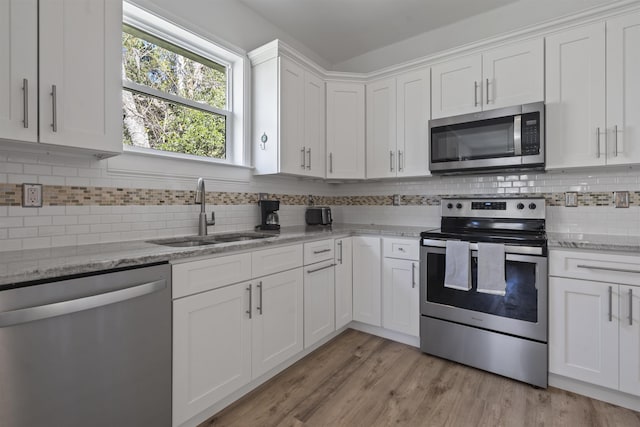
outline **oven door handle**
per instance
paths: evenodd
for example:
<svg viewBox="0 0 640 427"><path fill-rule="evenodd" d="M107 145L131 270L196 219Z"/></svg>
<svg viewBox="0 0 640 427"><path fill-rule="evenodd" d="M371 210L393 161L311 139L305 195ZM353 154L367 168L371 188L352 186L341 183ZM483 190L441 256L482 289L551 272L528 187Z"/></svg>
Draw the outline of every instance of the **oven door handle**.
<svg viewBox="0 0 640 427"><path fill-rule="evenodd" d="M522 246L510 245L505 245L505 253L515 254L534 255L543 255L543 247ZM422 239L422 246L445 248L446 246L446 240L428 239ZM470 243L470 250L478 250L478 243Z"/></svg>

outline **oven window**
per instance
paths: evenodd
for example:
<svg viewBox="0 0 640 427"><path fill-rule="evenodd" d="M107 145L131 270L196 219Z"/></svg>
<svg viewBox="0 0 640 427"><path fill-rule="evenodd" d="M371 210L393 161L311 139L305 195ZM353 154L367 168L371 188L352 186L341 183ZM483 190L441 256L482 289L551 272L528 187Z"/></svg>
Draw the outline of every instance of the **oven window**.
<svg viewBox="0 0 640 427"><path fill-rule="evenodd" d="M504 117L477 122L438 127L431 130L431 156L432 162L440 162L495 158L500 157L511 157L515 156L514 143L514 120L512 116Z"/></svg>
<svg viewBox="0 0 640 427"><path fill-rule="evenodd" d="M508 318L532 322L536 323L538 319L537 311L538 299L538 293L536 287L536 264L516 261L506 261L505 266L507 287L505 296L501 296L477 292L477 257L473 256L471 261L472 275L472 287L468 292L444 287L445 263L445 253L429 253L427 257L427 301L437 303Z"/></svg>

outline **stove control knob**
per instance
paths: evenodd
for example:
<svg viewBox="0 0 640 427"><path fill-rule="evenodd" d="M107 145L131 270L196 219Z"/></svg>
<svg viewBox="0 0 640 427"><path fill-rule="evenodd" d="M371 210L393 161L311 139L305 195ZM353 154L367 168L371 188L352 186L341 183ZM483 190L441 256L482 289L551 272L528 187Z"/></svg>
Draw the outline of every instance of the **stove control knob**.
<svg viewBox="0 0 640 427"><path fill-rule="evenodd" d="M537 208L535 207L537 207L535 203L530 203L528 207L529 207L529 209L533 210Z"/></svg>
<svg viewBox="0 0 640 427"><path fill-rule="evenodd" d="M461 209L462 208L462 204L461 203L457 203L456 206L457 209Z"/></svg>
<svg viewBox="0 0 640 427"><path fill-rule="evenodd" d="M453 204L452 203L448 203L447 206L448 209L452 209L453 208Z"/></svg>
<svg viewBox="0 0 640 427"><path fill-rule="evenodd" d="M519 210L525 209L523 208L525 207L523 203L518 203L516 207L517 207L518 211Z"/></svg>

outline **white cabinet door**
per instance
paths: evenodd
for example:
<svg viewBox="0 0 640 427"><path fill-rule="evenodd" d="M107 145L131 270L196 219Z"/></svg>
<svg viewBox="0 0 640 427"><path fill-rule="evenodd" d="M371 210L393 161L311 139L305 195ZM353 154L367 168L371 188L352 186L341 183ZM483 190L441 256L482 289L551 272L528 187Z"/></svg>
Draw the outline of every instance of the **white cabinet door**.
<svg viewBox="0 0 640 427"><path fill-rule="evenodd" d="M430 176L429 165L428 120L431 118L430 69L423 69L403 74L397 77L397 157L397 177Z"/></svg>
<svg viewBox="0 0 640 427"><path fill-rule="evenodd" d="M122 2L107 0L48 0L39 3L39 66L40 142L115 154L122 152L121 76L122 28Z"/></svg>
<svg viewBox="0 0 640 427"><path fill-rule="evenodd" d="M306 175L320 178L324 178L325 174L325 113L326 109L325 102L325 84L323 80L310 72L305 72L304 101L304 144L306 148L305 157L305 166L307 170Z"/></svg>
<svg viewBox="0 0 640 427"><path fill-rule="evenodd" d="M626 286L620 285L620 381L620 390L624 392L640 396L640 287Z"/></svg>
<svg viewBox="0 0 640 427"><path fill-rule="evenodd" d="M294 355L303 349L303 273L301 268L291 270L254 280L253 293L252 345L252 377L257 378Z"/></svg>
<svg viewBox="0 0 640 427"><path fill-rule="evenodd" d="M353 281L352 244L352 238L345 238L341 239L336 239L335 244L336 263L335 272L335 293L336 329L343 327L353 320Z"/></svg>
<svg viewBox="0 0 640 427"><path fill-rule="evenodd" d="M323 262L306 266L304 268L304 347L307 348L319 341L335 330L335 281L334 270L335 264L333 260Z"/></svg>
<svg viewBox="0 0 640 427"><path fill-rule="evenodd" d="M366 90L366 172L367 178L380 178L396 176L398 163L396 147L396 82L395 77L372 83L367 85Z"/></svg>
<svg viewBox="0 0 640 427"><path fill-rule="evenodd" d="M173 302L173 425L178 425L212 405L249 382L251 378L251 327L249 315L249 283L243 283L179 299Z"/></svg>
<svg viewBox="0 0 640 427"><path fill-rule="evenodd" d="M358 321L376 326L381 326L381 249L380 238L376 237L370 237L358 236L353 238L353 319Z"/></svg>
<svg viewBox="0 0 640 427"><path fill-rule="evenodd" d="M383 327L392 330L417 337L419 333L419 290L418 281L419 267L418 262L414 261L398 259L384 258L383 265L383 286L382 290L383 320Z"/></svg>
<svg viewBox="0 0 640 427"><path fill-rule="evenodd" d="M365 177L365 102L364 85L360 83L341 83L329 82L326 87L327 93L327 132L326 136L327 152L327 179L356 179Z"/></svg>
<svg viewBox="0 0 640 427"><path fill-rule="evenodd" d="M605 24L602 22L570 30L549 36L546 40L546 156L548 169L570 167L604 165L606 160L605 101Z"/></svg>
<svg viewBox="0 0 640 427"><path fill-rule="evenodd" d="M282 57L280 61L280 148L281 155L280 160L280 170L285 173L298 174L306 174L305 160L306 152L303 143L304 115L304 70L289 59Z"/></svg>
<svg viewBox="0 0 640 427"><path fill-rule="evenodd" d="M0 0L0 56L2 60L0 66L0 138L32 142L36 142L38 137L38 101L37 97L38 89L37 73L38 55L38 42L37 38L38 30L38 0Z"/></svg>
<svg viewBox="0 0 640 427"><path fill-rule="evenodd" d="M432 118L438 118L480 111L482 107L482 71L480 55L473 55L445 62L432 67Z"/></svg>
<svg viewBox="0 0 640 427"><path fill-rule="evenodd" d="M606 44L607 66L606 76L607 104L607 131L606 136L608 145L607 164L619 164L640 163L640 55L639 51L640 41L640 13L635 13L606 21Z"/></svg>
<svg viewBox="0 0 640 427"><path fill-rule="evenodd" d="M500 47L483 53L482 57L483 71L483 109L485 110L542 101L544 100L544 55L543 38L532 40Z"/></svg>
<svg viewBox="0 0 640 427"><path fill-rule="evenodd" d="M618 389L618 296L618 286L584 280L550 277L549 283L549 372L610 388Z"/></svg>

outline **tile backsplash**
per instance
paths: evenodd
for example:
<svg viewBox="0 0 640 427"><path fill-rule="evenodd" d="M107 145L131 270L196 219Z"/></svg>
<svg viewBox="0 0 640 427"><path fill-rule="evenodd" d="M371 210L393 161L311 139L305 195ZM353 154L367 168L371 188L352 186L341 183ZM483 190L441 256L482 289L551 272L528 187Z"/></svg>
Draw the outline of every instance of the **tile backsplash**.
<svg viewBox="0 0 640 427"><path fill-rule="evenodd" d="M413 225L428 228L439 226L440 198L452 195L511 195L522 194L544 196L547 200L547 229L551 231L585 233L600 233L640 235L640 170L635 168L582 171L464 176L439 176L421 179L331 184L317 181L283 177L251 177L238 181L219 179L207 180L207 210L216 212L216 223L211 232L233 231L253 228L259 222L258 193L263 192L281 201L280 219L283 226L304 224L304 210L309 195L313 195L315 205L332 205L334 220L338 222ZM196 233L199 206L193 204L195 193L195 181L192 177L170 178L141 174L121 175L110 170L107 162L89 158L4 150L0 148L0 251L153 238ZM43 208L21 208L20 203L23 182L43 184L44 204ZM629 191L630 208L614 208L614 191ZM578 207L564 207L564 192L577 192ZM400 206L393 206L393 194L399 195Z"/></svg>

